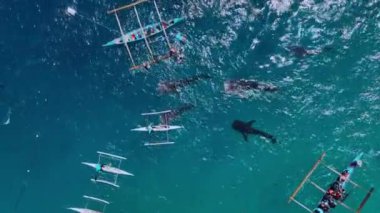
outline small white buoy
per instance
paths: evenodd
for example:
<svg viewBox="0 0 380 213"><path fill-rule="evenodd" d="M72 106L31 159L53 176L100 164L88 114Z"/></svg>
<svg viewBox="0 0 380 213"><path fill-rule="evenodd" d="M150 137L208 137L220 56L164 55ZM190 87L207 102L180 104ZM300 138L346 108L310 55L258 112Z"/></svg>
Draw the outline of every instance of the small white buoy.
<svg viewBox="0 0 380 213"><path fill-rule="evenodd" d="M74 16L78 13L77 12L74 8L70 7L67 7L66 12L67 15Z"/></svg>

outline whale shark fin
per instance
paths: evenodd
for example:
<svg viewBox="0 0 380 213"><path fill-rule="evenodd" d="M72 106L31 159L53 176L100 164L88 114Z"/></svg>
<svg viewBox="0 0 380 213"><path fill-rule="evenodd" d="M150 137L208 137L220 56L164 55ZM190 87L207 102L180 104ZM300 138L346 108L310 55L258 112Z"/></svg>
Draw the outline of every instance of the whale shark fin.
<svg viewBox="0 0 380 213"><path fill-rule="evenodd" d="M257 122L254 120L250 120L252 121L247 122L247 126L248 124L250 128L251 127L253 123Z"/></svg>
<svg viewBox="0 0 380 213"><path fill-rule="evenodd" d="M248 142L248 134L244 133L242 133L243 137L246 142Z"/></svg>

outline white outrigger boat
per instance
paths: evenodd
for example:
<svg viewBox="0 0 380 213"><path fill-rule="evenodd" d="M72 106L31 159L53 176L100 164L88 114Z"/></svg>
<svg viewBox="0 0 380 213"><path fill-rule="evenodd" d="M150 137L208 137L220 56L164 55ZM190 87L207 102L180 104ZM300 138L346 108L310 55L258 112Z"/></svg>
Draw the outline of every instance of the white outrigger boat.
<svg viewBox="0 0 380 213"><path fill-rule="evenodd" d="M89 196L85 195L82 197L85 198L87 200L86 207L82 208L72 207L66 209L71 210L78 213L104 213L106 208L106 206L110 204L108 201L94 197ZM91 201L101 204L99 205L102 205L102 209L101 210L97 210L89 209L90 200Z"/></svg>
<svg viewBox="0 0 380 213"><path fill-rule="evenodd" d="M335 206L327 206L321 200L317 208L312 209L300 201L296 199L297 195L307 182L314 186L318 190L324 194L324 197L335 191L331 191L331 185L329 190L326 190L311 179L311 177L314 172L318 167L321 164L330 171L338 176L337 182L343 175L345 177L340 182L343 192L342 196L338 198L334 197L336 203L343 207L348 211L356 213L360 213L374 191L374 187L371 187L368 191L363 187L353 181L351 177L355 169L356 168L361 166L361 159L364 154L361 153L355 158L343 172L338 171L330 165L323 162L323 160L327 153L323 153L316 163L314 164L312 168L301 182L297 187L290 197L288 202L294 202L305 210L310 213L328 213L330 209L335 208ZM354 209L346 204L345 201L348 195L349 194L345 194L346 188L348 183L352 184L356 188L362 189L366 194L364 198L361 202L358 208ZM325 211L324 207L327 207ZM323 207L321 207L321 202L322 204Z"/></svg>
<svg viewBox="0 0 380 213"><path fill-rule="evenodd" d="M145 127L139 127L132 129L131 130L131 131L144 132L152 133L153 132L165 132L166 134L166 139L165 141L147 142L143 144L146 146L156 146L173 144L176 142L169 141L169 131L183 129L184 127L185 126L175 125L169 125L169 122L168 115L173 111L169 110L164 110L166 111L155 112L143 113L140 115L145 116L159 116L162 118L161 121L164 124L150 125L149 125Z"/></svg>
<svg viewBox="0 0 380 213"><path fill-rule="evenodd" d="M162 33L164 29L168 29L181 22L185 20L182 16L181 18L175 18L168 21L164 21L164 22L160 24L161 23L150 24L144 27L143 30L139 29L136 29L132 31L125 34L124 37L119 37L111 41L110 41L103 45L103 47L107 47L111 46L120 45L124 44L124 42L129 43L131 43L144 40L144 37L142 32L144 31L145 37L148 38ZM162 24L162 29L161 27Z"/></svg>
<svg viewBox="0 0 380 213"><path fill-rule="evenodd" d="M183 17L177 18L172 19L167 22L162 20L160 12L157 5L156 0L138 0L130 4L125 5L115 9L108 11L108 14L116 15L115 16L121 36L103 45L105 47L124 44L132 64L129 71L144 69L142 68L149 69L150 65L156 64L160 61L166 60L171 58L176 55L177 50L174 48L170 42L167 31L169 28L183 21L184 19ZM136 6L146 2L153 2L157 16L158 16L159 22L154 24L149 24L144 27L141 21L139 14ZM121 23L119 17L118 13L127 9L133 9L136 16L137 21L139 28L131 31L127 33L125 33ZM129 44L138 41L144 41L146 47L148 51L148 59L142 63L136 63L131 51ZM149 41L147 40L151 37L163 33L167 45L169 50L165 54L161 55L154 53ZM181 34L177 34L176 37L177 40L186 40Z"/></svg>
<svg viewBox="0 0 380 213"><path fill-rule="evenodd" d="M121 169L106 165L103 165L101 169L102 169L102 172L104 172L120 175L134 176L133 174L126 171L122 170ZM96 163L94 163L82 162L82 164L89 166L95 169L100 165Z"/></svg>
<svg viewBox="0 0 380 213"><path fill-rule="evenodd" d="M92 178L91 181L101 183L107 184L115 187L119 187L119 185L117 185L117 180L119 175L131 176L135 175L131 173L124 170L120 169L121 163L124 160L126 160L126 158L116 155L98 151L98 162L96 163L82 162L82 164L90 167L98 171L99 172L97 178ZM102 174L109 174L106 176L111 176L112 180L107 179L105 175ZM110 166L114 164L119 165L116 167Z"/></svg>
<svg viewBox="0 0 380 213"><path fill-rule="evenodd" d="M157 125L144 127L140 127L132 129L130 130L132 131L149 132L166 132L172 130L182 129L183 127L184 126L170 125L164 125L161 124Z"/></svg>

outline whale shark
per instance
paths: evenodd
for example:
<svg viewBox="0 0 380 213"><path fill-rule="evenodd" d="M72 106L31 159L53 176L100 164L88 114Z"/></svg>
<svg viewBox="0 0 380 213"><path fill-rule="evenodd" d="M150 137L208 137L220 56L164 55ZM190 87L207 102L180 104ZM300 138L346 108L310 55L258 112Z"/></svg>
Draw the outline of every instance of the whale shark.
<svg viewBox="0 0 380 213"><path fill-rule="evenodd" d="M177 93L181 91L181 89L185 87L196 83L197 81L202 80L206 80L211 78L211 76L207 74L201 74L179 80L171 81L162 81L158 83L157 90L160 94Z"/></svg>
<svg viewBox="0 0 380 213"><path fill-rule="evenodd" d="M195 106L193 104L187 103L189 104L185 104L175 109L171 110L172 111L166 114L161 115L161 122L165 123L166 122L170 122L170 121L175 119L180 116L184 113L194 108Z"/></svg>
<svg viewBox="0 0 380 213"><path fill-rule="evenodd" d="M234 120L232 124L232 128L242 134L245 141L248 142L248 135L256 135L261 136L265 138L270 140L272 143L276 143L277 142L276 138L272 135L263 131L253 128L252 125L255 121L256 120L253 120L246 122L239 120Z"/></svg>

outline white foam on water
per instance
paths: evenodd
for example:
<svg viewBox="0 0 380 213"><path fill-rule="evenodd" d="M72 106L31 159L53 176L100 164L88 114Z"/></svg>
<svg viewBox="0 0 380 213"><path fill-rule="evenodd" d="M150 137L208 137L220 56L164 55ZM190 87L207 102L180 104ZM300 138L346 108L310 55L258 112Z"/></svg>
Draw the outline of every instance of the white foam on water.
<svg viewBox="0 0 380 213"><path fill-rule="evenodd" d="M1 122L0 125L9 125L10 123L11 109L9 106L7 113L6 113L4 118L1 120L0 121Z"/></svg>
<svg viewBox="0 0 380 213"><path fill-rule="evenodd" d="M74 16L77 14L77 11L73 8L69 6L68 8L67 6L66 13L67 15Z"/></svg>
<svg viewBox="0 0 380 213"><path fill-rule="evenodd" d="M10 117L8 117L8 119L1 125L6 125L10 124Z"/></svg>
<svg viewBox="0 0 380 213"><path fill-rule="evenodd" d="M290 8L293 3L293 1L291 0L271 0L269 4L270 8L274 10L279 14L289 11Z"/></svg>

